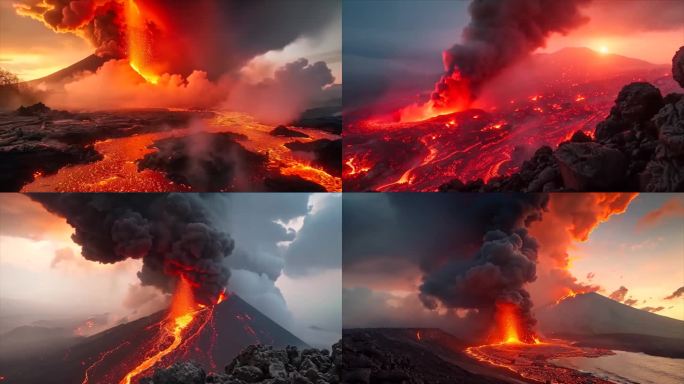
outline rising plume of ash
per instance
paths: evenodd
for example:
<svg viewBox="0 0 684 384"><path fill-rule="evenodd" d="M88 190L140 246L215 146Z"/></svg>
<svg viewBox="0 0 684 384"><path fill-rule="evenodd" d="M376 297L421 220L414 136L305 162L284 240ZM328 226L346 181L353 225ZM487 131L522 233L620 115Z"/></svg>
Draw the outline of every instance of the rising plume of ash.
<svg viewBox="0 0 684 384"><path fill-rule="evenodd" d="M480 233L479 248L472 255L466 248L454 249L452 255L439 266L424 271L423 282L420 288L420 297L426 307L434 309L440 305L449 308L473 309L492 320L498 306L502 304L511 304L516 307L520 322L521 340L531 342L535 334L533 329L536 323L532 311L533 304L525 285L536 280L537 255L539 246L536 240L528 234L527 228L531 223L540 219L549 198L544 195L516 196L512 195L505 198L509 203L505 204L495 201L488 202L480 209L471 211L466 220L474 227L482 228L485 233Z"/></svg>
<svg viewBox="0 0 684 384"><path fill-rule="evenodd" d="M214 303L228 283L230 272L223 262L233 251L234 243L229 235L216 227L210 220L201 196L189 194L65 194L30 194L32 199L39 202L49 211L65 218L75 231L72 239L82 247L82 254L87 260L109 264L129 259L142 259L143 265L138 275L142 284L154 286L171 293L180 276L190 280L197 300L206 303Z"/></svg>
<svg viewBox="0 0 684 384"><path fill-rule="evenodd" d="M124 57L126 50L126 39L123 1L111 0L20 0L13 5L19 14L30 17L42 22L53 30L60 32L72 32L86 38L96 49L96 53L101 56L118 57Z"/></svg>
<svg viewBox="0 0 684 384"><path fill-rule="evenodd" d="M442 53L445 72L431 98L437 105L449 103L443 95L449 94L448 88L454 86L452 75L457 71L467 80L473 98L482 85L504 69L530 54L536 49L544 46L548 37L553 33L566 33L590 20L579 11L582 6L589 4L592 0L572 0L556 1L534 0L473 0L469 5L470 22L463 31L462 43L456 44Z"/></svg>

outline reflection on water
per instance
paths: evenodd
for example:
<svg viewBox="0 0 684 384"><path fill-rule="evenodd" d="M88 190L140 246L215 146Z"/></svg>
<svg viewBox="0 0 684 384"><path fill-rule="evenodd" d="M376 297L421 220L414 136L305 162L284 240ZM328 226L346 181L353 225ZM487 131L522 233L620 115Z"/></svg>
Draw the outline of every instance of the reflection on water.
<svg viewBox="0 0 684 384"><path fill-rule="evenodd" d="M684 359L677 359L652 356L641 353L615 351L615 355L602 356L596 358L576 357L551 360L554 364L591 373L595 376L621 384L679 384L684 383Z"/></svg>

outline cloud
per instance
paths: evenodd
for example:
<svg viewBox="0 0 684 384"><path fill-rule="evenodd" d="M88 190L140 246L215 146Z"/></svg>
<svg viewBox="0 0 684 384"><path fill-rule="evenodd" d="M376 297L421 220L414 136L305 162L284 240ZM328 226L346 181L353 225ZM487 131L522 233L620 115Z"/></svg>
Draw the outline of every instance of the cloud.
<svg viewBox="0 0 684 384"><path fill-rule="evenodd" d="M670 300L681 297L684 295L684 285L676 290L670 295L664 298L666 300Z"/></svg>
<svg viewBox="0 0 684 384"><path fill-rule="evenodd" d="M620 302L623 302L628 291L627 287L621 286L620 287L620 288L611 293L609 296L610 299Z"/></svg>
<svg viewBox="0 0 684 384"><path fill-rule="evenodd" d="M661 306L655 307L647 306L639 309L653 313L655 313L661 311L665 309L665 307Z"/></svg>
<svg viewBox="0 0 684 384"><path fill-rule="evenodd" d="M630 298L624 301L624 305L625 304L629 306L633 306L638 303L638 300Z"/></svg>
<svg viewBox="0 0 684 384"><path fill-rule="evenodd" d="M684 204L680 196L675 196L665 202L659 207L654 210L649 212L639 219L636 227L641 230L653 227L668 219L675 218L680 218L684 217Z"/></svg>
<svg viewBox="0 0 684 384"><path fill-rule="evenodd" d="M330 195L318 210L318 211L307 216L304 220L302 228L298 232L296 238L289 246L285 255L284 273L292 277L303 276L316 273L326 269L337 268L341 265L342 259L341 247L342 241L342 199L340 194Z"/></svg>
<svg viewBox="0 0 684 384"><path fill-rule="evenodd" d="M32 200L25 195L5 193L0 196L0 235L20 237L27 238L33 240L48 240L69 241L69 238L73 232L73 228L67 224L66 220L50 213L38 203Z"/></svg>

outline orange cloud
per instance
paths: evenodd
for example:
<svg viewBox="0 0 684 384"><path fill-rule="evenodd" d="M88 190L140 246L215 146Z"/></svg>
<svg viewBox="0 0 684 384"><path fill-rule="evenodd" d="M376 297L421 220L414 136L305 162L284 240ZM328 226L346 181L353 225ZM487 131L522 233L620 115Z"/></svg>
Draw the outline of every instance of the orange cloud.
<svg viewBox="0 0 684 384"><path fill-rule="evenodd" d="M684 217L684 205L680 197L673 197L664 203L663 205L640 218L637 224L637 229L643 229L654 226L667 219L672 218Z"/></svg>

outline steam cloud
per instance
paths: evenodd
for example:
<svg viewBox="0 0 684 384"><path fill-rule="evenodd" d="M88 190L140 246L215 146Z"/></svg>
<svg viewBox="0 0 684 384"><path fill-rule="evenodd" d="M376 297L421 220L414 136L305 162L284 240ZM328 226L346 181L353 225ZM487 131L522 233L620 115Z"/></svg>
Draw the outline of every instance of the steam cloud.
<svg viewBox="0 0 684 384"><path fill-rule="evenodd" d="M39 202L49 211L65 218L75 230L72 240L82 246L82 255L88 260L104 263L115 263L129 258L142 259L143 266L138 275L143 285L155 286L166 292L172 291L179 276L187 278L193 286L196 298L200 302L213 303L228 283L230 272L223 262L233 251L234 243L230 236L214 227L199 197L182 194L31 194L31 198Z"/></svg>
<svg viewBox="0 0 684 384"><path fill-rule="evenodd" d="M589 20L580 13L580 7L589 3L591 0L546 1L534 0L474 0L468 8L472 19L463 32L463 43L455 45L443 52L443 61L446 71L432 96L433 101L438 105L448 102L442 96L447 88L453 86L452 75L456 70L468 80L471 92L476 93L482 84L512 64L528 55L536 49L544 46L547 38L554 32L566 33Z"/></svg>

